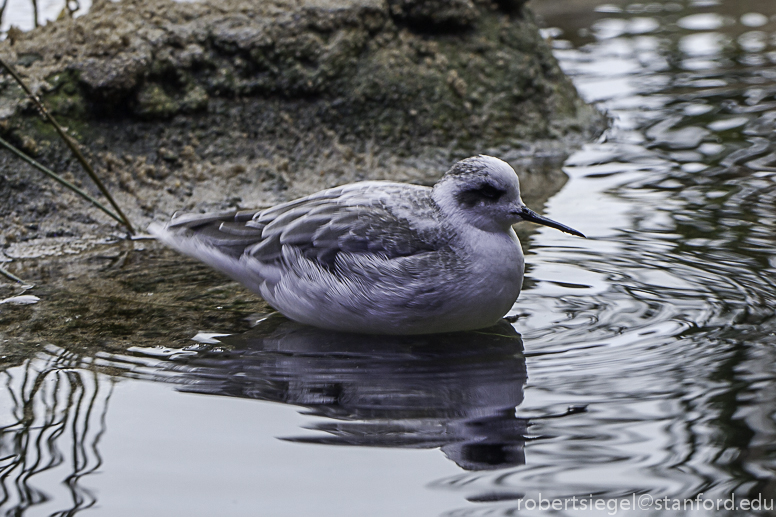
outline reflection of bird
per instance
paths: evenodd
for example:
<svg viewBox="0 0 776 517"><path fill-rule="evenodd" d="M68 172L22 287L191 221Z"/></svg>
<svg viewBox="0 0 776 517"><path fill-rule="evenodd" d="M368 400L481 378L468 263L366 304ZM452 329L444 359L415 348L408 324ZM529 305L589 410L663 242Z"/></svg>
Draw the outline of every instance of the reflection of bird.
<svg viewBox="0 0 776 517"><path fill-rule="evenodd" d="M173 219L166 229L154 224L148 229L170 246L204 262L247 286L292 320L331 330L379 334L421 334L476 329L493 325L512 307L522 287L524 260L519 241L511 225L525 219L581 236L577 231L539 215L527 208L521 200L517 174L506 162L482 155L457 162L433 188L389 182L365 182L336 187L262 211L183 215Z"/></svg>
<svg viewBox="0 0 776 517"><path fill-rule="evenodd" d="M231 350L227 353L181 357L184 362L171 368L184 384L183 391L276 401L306 407L310 414L328 418L313 425L316 434L285 439L290 441L333 445L411 448L441 448L446 456L467 470L486 470L523 464L527 420L515 416L515 409L523 400L523 386L526 380L526 367L520 335L505 320L495 327L479 331L427 336L370 336L321 330L276 318L282 322L273 329L270 320L245 334L221 339Z"/></svg>

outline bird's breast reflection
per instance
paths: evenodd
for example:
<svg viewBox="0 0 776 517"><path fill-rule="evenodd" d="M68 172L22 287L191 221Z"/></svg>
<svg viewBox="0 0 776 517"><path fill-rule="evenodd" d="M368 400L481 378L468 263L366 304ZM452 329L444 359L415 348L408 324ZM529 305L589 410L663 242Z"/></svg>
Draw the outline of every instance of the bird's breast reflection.
<svg viewBox="0 0 776 517"><path fill-rule="evenodd" d="M424 448L440 447L448 458L467 470L495 469L523 464L527 420L515 417L515 409L523 400L526 367L521 336L506 322L485 330L435 335L411 336L380 336L347 334L317 329L278 318L279 322L263 324L248 333L221 339L230 352L215 354L201 353L186 359L186 365L178 371L186 377L184 391L274 401L306 407L313 414L330 419L311 428L319 434L313 436L281 438L290 441L337 445Z"/></svg>

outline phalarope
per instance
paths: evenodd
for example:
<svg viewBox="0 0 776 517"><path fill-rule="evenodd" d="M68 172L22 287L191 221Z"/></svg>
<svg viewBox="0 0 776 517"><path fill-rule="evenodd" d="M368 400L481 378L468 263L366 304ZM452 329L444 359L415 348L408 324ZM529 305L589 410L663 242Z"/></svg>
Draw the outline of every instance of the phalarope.
<svg viewBox="0 0 776 517"><path fill-rule="evenodd" d="M583 237L578 231L532 212L521 200L518 177L512 167L498 158L482 155L457 162L433 187L382 181L367 181L332 188L264 210L174 216L166 228L154 223L148 230L166 244L205 263L245 285L287 317L298 322L332 330L377 334L422 334L469 330L495 325L510 309L520 293L524 272L524 256L512 225L520 221L530 221Z"/></svg>

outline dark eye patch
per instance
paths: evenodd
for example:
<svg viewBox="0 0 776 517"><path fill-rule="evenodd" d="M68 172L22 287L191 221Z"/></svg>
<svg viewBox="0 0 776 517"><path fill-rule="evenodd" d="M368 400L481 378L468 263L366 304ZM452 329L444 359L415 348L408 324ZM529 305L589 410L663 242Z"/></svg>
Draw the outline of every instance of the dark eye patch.
<svg viewBox="0 0 776 517"><path fill-rule="evenodd" d="M492 203L498 201L507 191L500 189L489 183L485 183L475 188L463 191L458 194L458 201L465 206L471 207L481 203Z"/></svg>
<svg viewBox="0 0 776 517"><path fill-rule="evenodd" d="M506 191L500 189L490 184L484 184L478 189L474 191L477 195L485 198L494 200L498 199L506 193Z"/></svg>

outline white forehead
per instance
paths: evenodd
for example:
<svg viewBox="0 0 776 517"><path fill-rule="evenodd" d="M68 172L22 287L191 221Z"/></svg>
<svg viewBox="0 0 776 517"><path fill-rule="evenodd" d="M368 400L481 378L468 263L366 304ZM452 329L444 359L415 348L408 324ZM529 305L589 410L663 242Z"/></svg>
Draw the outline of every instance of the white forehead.
<svg viewBox="0 0 776 517"><path fill-rule="evenodd" d="M480 155L459 161L445 174L440 183L457 185L457 189L464 189L475 188L485 180L492 183L498 188L514 190L519 194L519 182L517 174L511 166L503 160L487 155Z"/></svg>
<svg viewBox="0 0 776 517"><path fill-rule="evenodd" d="M480 155L459 162L454 168L460 167L461 172L460 181L464 184L469 184L480 181L484 177L488 177L498 188L514 189L519 196L520 190L518 176L512 167L506 162L498 158L486 155Z"/></svg>
<svg viewBox="0 0 776 517"><path fill-rule="evenodd" d="M480 155L474 159L482 164L483 170L490 175L506 183L518 183L518 178L513 168L506 162L498 158L486 155Z"/></svg>

